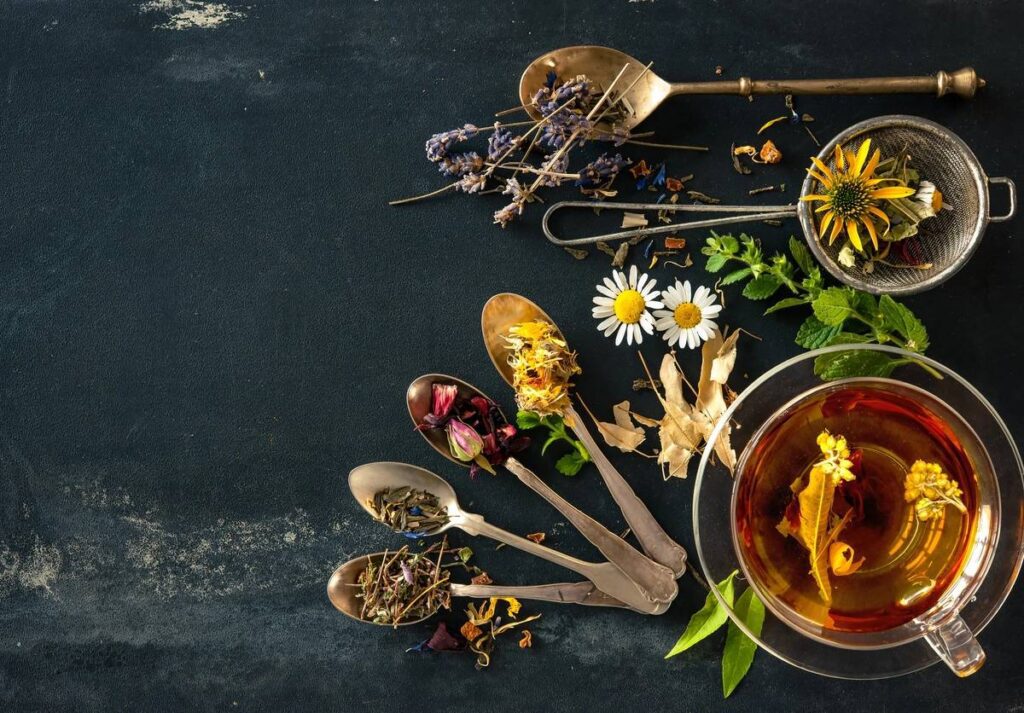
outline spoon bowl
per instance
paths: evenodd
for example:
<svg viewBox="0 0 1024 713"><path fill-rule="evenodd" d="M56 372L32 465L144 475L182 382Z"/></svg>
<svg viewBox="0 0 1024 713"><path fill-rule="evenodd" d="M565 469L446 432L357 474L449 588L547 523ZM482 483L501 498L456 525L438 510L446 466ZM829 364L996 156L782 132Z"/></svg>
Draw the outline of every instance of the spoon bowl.
<svg viewBox="0 0 1024 713"><path fill-rule="evenodd" d="M538 89L546 84L548 73L553 72L560 78L574 77L581 74L587 75L599 92L604 92L623 68L628 65L616 87L631 87L624 95L624 103L628 116L623 122L625 128L632 128L648 117L671 92L671 84L648 70L634 85L634 81L644 71L645 65L638 60L620 51L607 47L592 45L581 45L554 50L538 57L526 68L520 80L519 95L522 104L533 119L540 119L541 115L533 105L533 98Z"/></svg>
<svg viewBox="0 0 1024 713"><path fill-rule="evenodd" d="M358 578L371 562L378 566L382 565L384 556L388 553L380 552L358 557L348 561L337 568L328 581L327 590L328 597L331 603L338 611L359 622L384 626L394 626L390 624L382 624L364 619L360 615L362 603L356 595L359 589L358 584ZM402 621L396 626L406 626L424 621L435 613L437 609L418 619Z"/></svg>
<svg viewBox="0 0 1024 713"><path fill-rule="evenodd" d="M513 385L513 373L508 361L507 345L504 337L512 326L519 323L533 321L545 321L558 329L551 317L535 303L527 298L514 293L500 293L491 297L484 306L481 315L481 329L487 353L496 369L507 384Z"/></svg>
<svg viewBox="0 0 1024 713"><path fill-rule="evenodd" d="M425 491L437 498L440 506L445 508L449 517L449 523L423 534L433 535L438 534L452 527L452 519L463 514L459 506L455 491L447 481L431 472L413 465L396 462L375 462L356 467L349 473L348 482L351 493L364 510L375 518L371 503L376 493L382 490L406 486L416 490Z"/></svg>

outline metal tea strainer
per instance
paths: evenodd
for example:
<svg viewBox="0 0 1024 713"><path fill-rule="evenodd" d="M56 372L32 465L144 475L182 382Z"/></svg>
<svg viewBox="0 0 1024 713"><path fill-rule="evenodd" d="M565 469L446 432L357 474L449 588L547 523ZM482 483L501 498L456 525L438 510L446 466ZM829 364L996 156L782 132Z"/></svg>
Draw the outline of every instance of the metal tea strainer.
<svg viewBox="0 0 1024 713"><path fill-rule="evenodd" d="M553 204L543 216L542 228L549 241L561 246L577 246L596 242L752 221L798 217L808 246L819 262L836 279L857 289L876 294L900 295L917 293L937 286L958 271L974 253L988 223L1010 220L1016 212L1016 191L1014 181L1005 177L987 177L972 150L956 135L933 121L909 115L887 115L857 123L839 134L820 150L817 158L834 168L834 147L871 138L873 146L880 148L883 156L891 156L906 148L911 157L911 164L923 178L935 184L954 207L920 223L921 262L931 264L927 270L876 262L870 274L857 267L843 267L837 260L841 241L830 246L819 240L813 207L809 202L775 206L733 206L565 201ZM596 205L604 208L625 210L740 214L571 239L560 239L551 232L549 221L554 212L566 208L592 208ZM989 184L1006 184L1010 204L1007 213L996 217L990 214ZM801 196L819 192L818 182L808 176L801 186Z"/></svg>

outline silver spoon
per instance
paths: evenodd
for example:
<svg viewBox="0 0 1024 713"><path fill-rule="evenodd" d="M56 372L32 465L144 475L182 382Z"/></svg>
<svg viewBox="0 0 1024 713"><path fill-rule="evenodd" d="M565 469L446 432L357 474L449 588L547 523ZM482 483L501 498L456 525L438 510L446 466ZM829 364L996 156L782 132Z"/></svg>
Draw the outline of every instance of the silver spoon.
<svg viewBox="0 0 1024 713"><path fill-rule="evenodd" d="M683 547L670 538L625 479L605 456L586 426L585 421L570 403L565 415L566 423L584 444L610 492L644 551L657 562L669 568L679 578L686 570L687 555ZM513 383L512 372L508 362L508 351L504 336L513 325L526 321L545 321L557 327L553 320L536 304L523 296L512 293L501 293L490 298L482 310L481 326L486 349L495 367L509 385Z"/></svg>
<svg viewBox="0 0 1024 713"><path fill-rule="evenodd" d="M449 518L448 523L429 534L438 534L454 527L473 536L481 535L506 544L576 572L592 582L601 591L628 606L644 613L661 614L668 608L668 602L653 602L618 568L609 562L595 563L580 560L508 532L485 521L482 516L464 511L460 506L453 488L444 479L424 469L409 464L390 462L380 462L359 466L350 472L348 481L350 489L357 502L372 516L370 504L374 495L383 489L407 486L433 495L446 510Z"/></svg>
<svg viewBox="0 0 1024 713"><path fill-rule="evenodd" d="M789 94L852 95L902 93L933 93L939 97L952 93L970 99L985 83L970 66L953 72L940 71L931 76L883 77L840 79L753 80L747 77L731 80L670 83L648 70L634 83L645 67L644 63L620 51L602 46L582 45L557 49L540 56L527 67L520 80L519 93L521 104L534 119L541 118L532 103L534 95L547 81L548 72L554 72L561 80L584 74L603 91L625 66L629 66L622 78L623 85L631 88L625 93L625 105L631 113L622 122L626 128L632 128L643 121L669 97L677 95L782 95Z"/></svg>
<svg viewBox="0 0 1024 713"><path fill-rule="evenodd" d="M621 602L603 593L591 581L530 586L469 585L457 583L450 584L449 588L452 596L477 598L500 597L512 597L523 600L534 600L594 606L628 608ZM328 597L334 607L351 618L366 623L376 623L360 617L362 601L356 596L359 590L358 578L370 562L380 566L386 553L381 552L356 557L338 567L332 575L327 586ZM436 610L418 619L403 621L398 626L420 623L434 614ZM386 627L391 624L379 624Z"/></svg>
<svg viewBox="0 0 1024 713"><path fill-rule="evenodd" d="M671 570L646 557L620 537L568 502L516 458L510 456L503 466L528 487L546 500L573 524L609 561L620 569L653 601L671 602L679 592ZM430 413L432 398L432 385L437 382L456 384L461 398L480 396L494 403L488 396L471 384L446 374L428 374L415 379L408 388L407 400L410 416L415 424L422 423L426 415ZM445 432L439 428L419 431L437 451L450 460L465 467L472 465L452 457Z"/></svg>

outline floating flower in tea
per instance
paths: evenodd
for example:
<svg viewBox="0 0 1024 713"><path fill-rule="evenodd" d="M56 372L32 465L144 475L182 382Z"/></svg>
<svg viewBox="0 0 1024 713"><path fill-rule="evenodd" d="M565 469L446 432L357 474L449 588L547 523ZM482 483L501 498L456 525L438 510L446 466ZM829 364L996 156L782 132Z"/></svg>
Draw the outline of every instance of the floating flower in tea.
<svg viewBox="0 0 1024 713"><path fill-rule="evenodd" d="M963 494L957 483L951 480L938 463L928 463L922 460L916 460L907 474L905 482L905 501L914 503L915 513L919 521L928 521L938 515L947 504L952 505L962 512L967 512L961 499Z"/></svg>

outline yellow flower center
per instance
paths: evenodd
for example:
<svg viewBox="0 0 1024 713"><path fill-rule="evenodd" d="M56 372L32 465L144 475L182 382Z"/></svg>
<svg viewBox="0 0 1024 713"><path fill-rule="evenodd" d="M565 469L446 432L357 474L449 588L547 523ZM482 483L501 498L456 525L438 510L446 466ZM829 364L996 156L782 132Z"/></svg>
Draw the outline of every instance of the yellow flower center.
<svg viewBox="0 0 1024 713"><path fill-rule="evenodd" d="M615 298L614 307L615 316L623 323L628 324L634 324L640 321L646 306L643 296L636 289L628 289L623 291Z"/></svg>
<svg viewBox="0 0 1024 713"><path fill-rule="evenodd" d="M685 302L678 305L674 311L674 319L676 323L680 328L685 329L696 327L701 321L702 316L700 307L690 302Z"/></svg>

